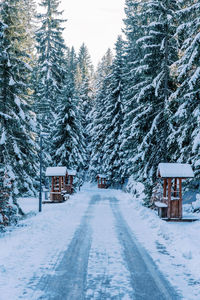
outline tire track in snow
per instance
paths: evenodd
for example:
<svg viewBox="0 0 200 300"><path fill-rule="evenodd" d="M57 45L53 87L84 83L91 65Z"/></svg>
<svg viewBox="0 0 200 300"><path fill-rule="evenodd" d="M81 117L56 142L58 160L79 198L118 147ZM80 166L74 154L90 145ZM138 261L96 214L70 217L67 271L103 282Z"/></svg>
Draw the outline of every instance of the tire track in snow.
<svg viewBox="0 0 200 300"><path fill-rule="evenodd" d="M132 298L133 291L131 285L131 280L129 272L122 256L122 248L120 243L119 243L115 228L114 217L110 205L108 197L103 193L101 191L101 201L95 205L94 216L91 223L92 231L92 243L90 251L88 267L87 282L86 300L103 300L111 299L120 300L124 299L128 300Z"/></svg>
<svg viewBox="0 0 200 300"><path fill-rule="evenodd" d="M85 299L84 293L85 293L86 282L88 261L91 244L91 240L92 232L90 224L94 207L96 202L100 201L100 196L94 195L91 200L88 207L87 211L83 217L80 225L76 231L73 238L60 263L52 273L52 274L43 277L40 282L38 288L44 293L37 299L40 300L44 299L47 300L80 300Z"/></svg>
<svg viewBox="0 0 200 300"><path fill-rule="evenodd" d="M174 300L181 299L174 290L164 277L160 272L151 258L142 246L138 242L134 237L128 225L124 219L119 209L118 202L117 198L110 198L110 205L114 214L116 222L116 228L119 240L123 248L123 253L129 270L131 275L132 286L135 293L133 299L140 300Z"/></svg>

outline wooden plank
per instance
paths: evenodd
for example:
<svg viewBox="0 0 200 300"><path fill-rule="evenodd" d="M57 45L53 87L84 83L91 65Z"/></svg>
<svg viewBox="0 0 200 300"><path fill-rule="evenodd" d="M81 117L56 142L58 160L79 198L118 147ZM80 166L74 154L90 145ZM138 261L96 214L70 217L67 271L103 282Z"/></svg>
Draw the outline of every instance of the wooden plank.
<svg viewBox="0 0 200 300"><path fill-rule="evenodd" d="M174 197L177 197L177 178L175 178L174 185Z"/></svg>
<svg viewBox="0 0 200 300"><path fill-rule="evenodd" d="M61 192L63 189L63 176L61 176Z"/></svg>
<svg viewBox="0 0 200 300"><path fill-rule="evenodd" d="M179 199L180 197L179 202L179 218L182 218L182 180L183 179L179 178Z"/></svg>
<svg viewBox="0 0 200 300"><path fill-rule="evenodd" d="M179 200L181 199L172 200L171 198L171 213L170 217L173 218L179 218Z"/></svg>
<svg viewBox="0 0 200 300"><path fill-rule="evenodd" d="M52 177L52 185L51 190L53 193L54 189L54 177Z"/></svg>
<svg viewBox="0 0 200 300"><path fill-rule="evenodd" d="M61 176L59 176L59 192L61 192Z"/></svg>
<svg viewBox="0 0 200 300"><path fill-rule="evenodd" d="M199 221L200 219L190 218L192 219L185 218L187 219L181 218L182 219L176 218L162 218L162 220L169 222L192 222Z"/></svg>
<svg viewBox="0 0 200 300"><path fill-rule="evenodd" d="M168 178L168 206L167 217L170 218L171 216L171 183L172 179L170 178Z"/></svg>
<svg viewBox="0 0 200 300"><path fill-rule="evenodd" d="M163 197L166 198L167 186L167 179L164 179L164 186L163 193Z"/></svg>

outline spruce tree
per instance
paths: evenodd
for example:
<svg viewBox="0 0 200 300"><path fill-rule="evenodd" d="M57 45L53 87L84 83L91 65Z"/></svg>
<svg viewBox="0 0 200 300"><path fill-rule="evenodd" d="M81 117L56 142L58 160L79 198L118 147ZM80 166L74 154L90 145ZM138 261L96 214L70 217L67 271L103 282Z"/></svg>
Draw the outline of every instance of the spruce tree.
<svg viewBox="0 0 200 300"><path fill-rule="evenodd" d="M177 27L176 36L179 42L180 51L179 52L179 58L173 66L173 74L177 83L177 89L171 96L170 100L175 103L174 113L171 118L172 128L173 129L169 138L170 147L173 151L172 155L175 160L192 163L195 169L195 173L199 178L200 172L200 159L199 152L200 146L199 141L200 133L199 129L200 125L199 117L200 111L199 103L200 97L199 87L200 83L200 48L199 44L200 36L199 32L200 28L200 3L197 1L193 1L184 1L178 13L179 19L179 26Z"/></svg>
<svg viewBox="0 0 200 300"><path fill-rule="evenodd" d="M90 145L91 152L89 169L89 173L91 180L95 180L98 173L104 173L103 158L103 151L102 147L104 143L106 137L105 124L105 100L108 96L108 88L110 85L110 76L111 72L112 54L109 48L105 55L102 59L101 63L99 63L96 76L97 80L96 87L97 90L93 108L91 114L91 119L93 120L89 128L92 137Z"/></svg>
<svg viewBox="0 0 200 300"><path fill-rule="evenodd" d="M49 125L55 118L57 108L61 100L61 91L63 87L63 83L65 63L64 59L66 46L65 46L62 34L63 30L62 24L65 20L61 19L62 13L58 9L60 1L56 0L42 0L40 4L41 8L44 12L38 15L38 19L41 23L41 27L36 31L37 49L38 59L36 69L36 78L37 84L35 93L36 105L35 103L38 120L40 124L40 129L49 132L51 126Z"/></svg>
<svg viewBox="0 0 200 300"><path fill-rule="evenodd" d="M9 198L10 204L16 203L16 196L22 193L34 191L34 180L36 173L36 165L37 161L36 150L36 146L34 141L35 121L34 114L32 111L32 94L30 88L31 68L32 62L30 52L26 50L29 39L29 34L26 30L26 25L27 16L24 10L24 0L12 1L1 1L0 8L1 19L3 23L3 35L1 32L0 47L2 51L0 58L0 113L1 117L0 128L0 163L3 167L5 177L7 181L11 186Z"/></svg>
<svg viewBox="0 0 200 300"><path fill-rule="evenodd" d="M142 3L140 9L136 12L140 17L140 22L142 22L142 27L139 32L140 35L136 41L136 46L141 55L132 69L138 79L133 84L131 93L132 93L131 101L135 104L132 112L126 112L131 118L128 126L130 134L129 141L134 140L134 148L128 159L129 165L129 169L128 174L138 174L135 176L141 180L148 179L148 181L155 180L157 167L158 163L164 161L168 161L167 152L168 151L167 144L168 131L169 125L168 120L169 110L168 99L174 88L173 81L169 74L170 67L177 58L177 44L174 37L176 21L175 19L177 7L176 1L169 1L154 0Z"/></svg>
<svg viewBox="0 0 200 300"><path fill-rule="evenodd" d="M76 87L78 99L79 107L79 112L81 120L81 125L83 129L83 133L86 145L89 145L91 138L90 133L87 127L88 127L91 122L90 116L91 116L90 112L91 112L93 104L94 93L93 90L94 90L93 83L93 65L92 65L90 56L87 48L84 42L80 48L77 59L76 82ZM90 150L88 146L86 150L87 155L85 157L85 169L87 170L89 162Z"/></svg>
<svg viewBox="0 0 200 300"><path fill-rule="evenodd" d="M52 133L52 159L54 164L57 165L67 166L70 169L75 169L80 171L83 169L85 157L85 148L84 141L78 108L78 100L76 92L75 81L76 59L75 53L73 47L69 54L68 59L67 69L65 73L65 79L63 88L62 93L62 102L58 108L59 113L58 113L54 129Z"/></svg>
<svg viewBox="0 0 200 300"><path fill-rule="evenodd" d="M110 85L108 86L107 95L104 102L104 115L102 121L103 125L104 124L106 136L102 146L103 155L102 162L103 168L111 184L119 184L121 181L120 167L121 165L120 152L121 138L120 140L123 120L122 107L123 87L123 71L124 63L123 59L124 51L124 44L121 36L119 36L115 46L116 54L112 64L111 73L109 76Z"/></svg>
<svg viewBox="0 0 200 300"><path fill-rule="evenodd" d="M121 161L120 174L124 180L131 176L133 171L133 164L132 160L137 154L137 149L138 143L134 135L136 131L136 126L135 126L138 109L137 98L135 97L136 93L136 88L134 87L139 87L140 79L140 72L136 72L136 70L140 65L140 61L143 54L143 49L140 47L138 47L137 40L142 36L143 32L141 13L141 1L137 1L125 0L125 9L126 17L124 21L125 25L124 32L126 36L123 78L125 88L123 92L123 109L124 119L122 127L121 136L120 157Z"/></svg>

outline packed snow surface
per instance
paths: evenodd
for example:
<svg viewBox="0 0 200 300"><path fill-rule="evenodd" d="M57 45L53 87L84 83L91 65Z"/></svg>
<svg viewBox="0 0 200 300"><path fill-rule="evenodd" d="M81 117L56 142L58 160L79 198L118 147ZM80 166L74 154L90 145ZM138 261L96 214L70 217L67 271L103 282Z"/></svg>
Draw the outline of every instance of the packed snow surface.
<svg viewBox="0 0 200 300"><path fill-rule="evenodd" d="M38 199L32 198L23 198L18 201L29 216L20 222L17 227L10 227L0 235L0 300L10 299L15 300L24 299L28 300L51 299L151 299L152 294L144 294L148 289L148 281L159 289L154 299L173 299L199 300L200 290L200 246L199 221L192 223L168 223L158 218L156 212L142 206L143 192L132 195L119 190L106 190L98 189L93 185L85 184L80 192L70 197L69 201L59 204L45 204L41 213L38 213ZM174 289L178 297L167 295L161 298L158 293L167 293ZM66 287L68 296L63 295L57 296L59 290L64 293ZM166 278L173 288L167 288ZM166 279L162 280L159 271ZM145 279L137 281L140 276ZM146 275L146 269L151 270ZM137 297L137 293L144 295Z"/></svg>

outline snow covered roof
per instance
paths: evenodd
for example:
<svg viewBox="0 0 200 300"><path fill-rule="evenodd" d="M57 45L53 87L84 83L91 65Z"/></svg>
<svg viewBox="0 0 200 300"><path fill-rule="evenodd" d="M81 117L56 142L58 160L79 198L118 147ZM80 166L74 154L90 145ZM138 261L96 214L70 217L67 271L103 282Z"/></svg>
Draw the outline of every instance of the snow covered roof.
<svg viewBox="0 0 200 300"><path fill-rule="evenodd" d="M105 180L107 176L104 174L98 174L97 177L101 178L105 178Z"/></svg>
<svg viewBox="0 0 200 300"><path fill-rule="evenodd" d="M75 176L76 176L77 173L76 170L71 170L67 169L67 171L68 175Z"/></svg>
<svg viewBox="0 0 200 300"><path fill-rule="evenodd" d="M47 167L45 175L48 176L65 176L67 172L67 168L65 167Z"/></svg>
<svg viewBox="0 0 200 300"><path fill-rule="evenodd" d="M162 178L190 178L194 177L194 173L192 169L191 165L187 164L175 163L160 163L158 166L158 176L160 176Z"/></svg>

